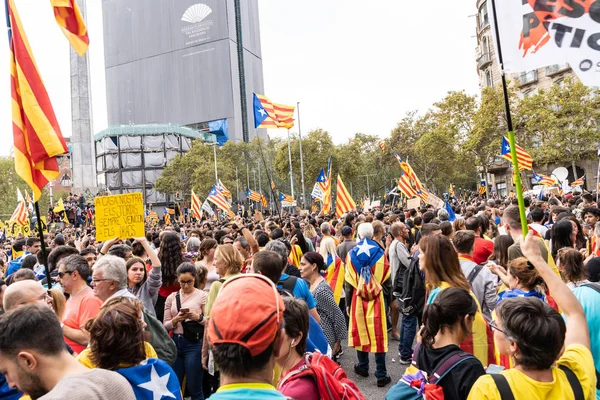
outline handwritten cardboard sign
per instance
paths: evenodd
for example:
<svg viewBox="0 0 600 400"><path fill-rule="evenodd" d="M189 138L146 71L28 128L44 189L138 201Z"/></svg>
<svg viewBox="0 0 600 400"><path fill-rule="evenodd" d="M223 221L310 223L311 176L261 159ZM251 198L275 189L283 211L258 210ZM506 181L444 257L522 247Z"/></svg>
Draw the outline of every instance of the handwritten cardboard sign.
<svg viewBox="0 0 600 400"><path fill-rule="evenodd" d="M95 206L95 215L96 241L103 241L117 237L124 238L141 237L145 235L144 226L144 207L142 193L131 193L127 194L96 197L94 202Z"/></svg>

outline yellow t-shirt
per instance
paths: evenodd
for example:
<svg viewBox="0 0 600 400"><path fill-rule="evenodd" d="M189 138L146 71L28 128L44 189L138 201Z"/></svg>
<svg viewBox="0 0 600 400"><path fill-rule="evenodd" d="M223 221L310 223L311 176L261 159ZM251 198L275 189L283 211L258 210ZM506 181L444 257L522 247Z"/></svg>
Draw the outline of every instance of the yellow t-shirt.
<svg viewBox="0 0 600 400"><path fill-rule="evenodd" d="M81 352L76 358L80 363L88 368L92 369L97 367L92 363L90 358L91 350L89 347ZM151 344L147 342L144 342L146 358L158 358L157 354L155 350ZM123 364L119 366L124 368L132 365Z"/></svg>
<svg viewBox="0 0 600 400"><path fill-rule="evenodd" d="M574 400L574 395L565 373L557 367L552 367L553 382L540 382L532 379L516 369L503 370L502 375L507 379L516 400L540 400L547 399ZM595 386L596 385L595 370L592 355L589 349L582 345L570 345L556 363L560 366L565 366L574 372L581 384L586 400L596 400ZM502 400L495 383L490 375L484 375L477 380L469 393L468 400Z"/></svg>

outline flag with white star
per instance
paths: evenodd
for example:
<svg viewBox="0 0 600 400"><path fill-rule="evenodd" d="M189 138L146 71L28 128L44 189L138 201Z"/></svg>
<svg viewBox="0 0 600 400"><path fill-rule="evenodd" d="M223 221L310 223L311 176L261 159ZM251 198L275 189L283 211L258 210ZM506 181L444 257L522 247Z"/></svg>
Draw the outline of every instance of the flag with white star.
<svg viewBox="0 0 600 400"><path fill-rule="evenodd" d="M122 368L115 371L127 379L131 385L137 400L165 400L169 399L182 400L182 398L179 381L174 371L165 361L154 358L150 358L141 362L139 365L127 368Z"/></svg>
<svg viewBox="0 0 600 400"><path fill-rule="evenodd" d="M277 119L275 112L274 106L266 96L253 93L253 104L255 124L255 128L278 128Z"/></svg>

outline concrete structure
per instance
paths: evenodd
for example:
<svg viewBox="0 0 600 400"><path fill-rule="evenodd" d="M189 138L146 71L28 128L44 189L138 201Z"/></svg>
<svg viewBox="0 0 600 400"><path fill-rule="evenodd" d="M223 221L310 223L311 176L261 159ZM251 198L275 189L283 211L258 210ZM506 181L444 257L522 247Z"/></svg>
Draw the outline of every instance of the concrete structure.
<svg viewBox="0 0 600 400"><path fill-rule="evenodd" d="M477 0L476 4L478 12L476 18L476 29L478 46L476 50L477 70L481 89L488 87L496 87L501 85L501 74L498 66L497 55L494 45L494 33L490 24L490 18L487 7L487 0ZM507 78L520 97L527 97L533 95L538 91L556 85L561 85L566 77L578 79L568 64L558 64L519 74L508 74ZM488 168L488 177L482 176L488 184L490 190L495 191L501 196L505 196L515 189L509 162L498 156L493 165ZM597 158L578 162L576 166L577 176L573 178L572 163L565 163L545 165L534 165L536 172L541 174L548 175L557 167L566 167L569 172L569 183L585 174L587 179L585 188L592 191L596 184L598 162ZM528 188L532 188L532 171L523 171L522 175L523 185Z"/></svg>
<svg viewBox="0 0 600 400"><path fill-rule="evenodd" d="M72 180L73 190L78 193L82 193L87 189L95 190L96 184L92 135L91 98L89 76L89 58L88 53L80 57L71 46L70 51L71 95L72 119L71 153L72 159ZM82 14L85 19L86 11L86 4L85 0L78 0L78 4Z"/></svg>
<svg viewBox="0 0 600 400"><path fill-rule="evenodd" d="M216 135L207 130L199 131L183 126L163 124L151 125L126 125L109 128L95 135L96 156L95 160L98 173L98 187L104 190L108 189L113 194L118 194L136 192L142 192L145 202L158 206L166 205L168 199L166 195L158 192L154 189L154 184L170 160L189 151L193 140L199 140L210 143L216 143Z"/></svg>
<svg viewBox="0 0 600 400"><path fill-rule="evenodd" d="M234 0L167 0L159 1L137 0L103 0L103 12L108 118L108 127L129 124L173 124L187 126L193 129L204 129L210 121L226 119L230 140L242 141L241 110L237 54L234 4ZM249 124L250 139L255 136L252 113L252 92L264 93L258 13L258 0L245 0L241 2L246 91L246 102L249 112Z"/></svg>

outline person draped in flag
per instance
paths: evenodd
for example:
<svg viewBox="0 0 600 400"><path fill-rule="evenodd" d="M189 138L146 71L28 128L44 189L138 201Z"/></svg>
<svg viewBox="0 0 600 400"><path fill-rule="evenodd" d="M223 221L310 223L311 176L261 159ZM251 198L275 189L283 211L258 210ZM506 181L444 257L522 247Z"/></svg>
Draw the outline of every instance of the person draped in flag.
<svg viewBox="0 0 600 400"><path fill-rule="evenodd" d="M289 257L290 264L299 267L302 256L309 251L308 245L301 230L299 229L295 229L290 233L290 237L291 251Z"/></svg>
<svg viewBox="0 0 600 400"><path fill-rule="evenodd" d="M600 243L598 243L597 237L595 233L596 230L600 231L600 226L596 226L600 220L600 209L596 207L586 207L582 212L582 214L585 224L583 227L584 233L588 236L587 247L587 253L589 257L600 257Z"/></svg>
<svg viewBox="0 0 600 400"><path fill-rule="evenodd" d="M419 256L421 268L425 271L426 282L430 290L429 296L426 303L431 304L443 290L452 287L463 289L470 292L477 305L477 311L473 320L473 328L470 335L461 344L461 349L474 355L486 367L495 361L493 333L482 313L480 305L476 298L471 291L470 285L461 269L458 255L451 242L442 235L432 235L419 240L419 248L421 252Z"/></svg>
<svg viewBox="0 0 600 400"><path fill-rule="evenodd" d="M386 354L388 350L388 337L387 330L385 297L391 293L391 269L385 257L383 249L373 240L373 227L371 223L363 223L358 226L359 243L347 254L345 274L346 288L346 299L349 309L349 331L348 346L356 348L358 361L354 368L357 374L365 377L369 376L369 353L375 353L375 360L376 366L375 373L378 387L384 387L392 381L386 370Z"/></svg>
<svg viewBox="0 0 600 400"><path fill-rule="evenodd" d="M335 242L332 238L328 237L322 239L320 243L319 252L325 261L327 268L325 278L333 290L335 301L345 311L345 296L343 288L345 272L344 264L340 257L337 254Z"/></svg>

